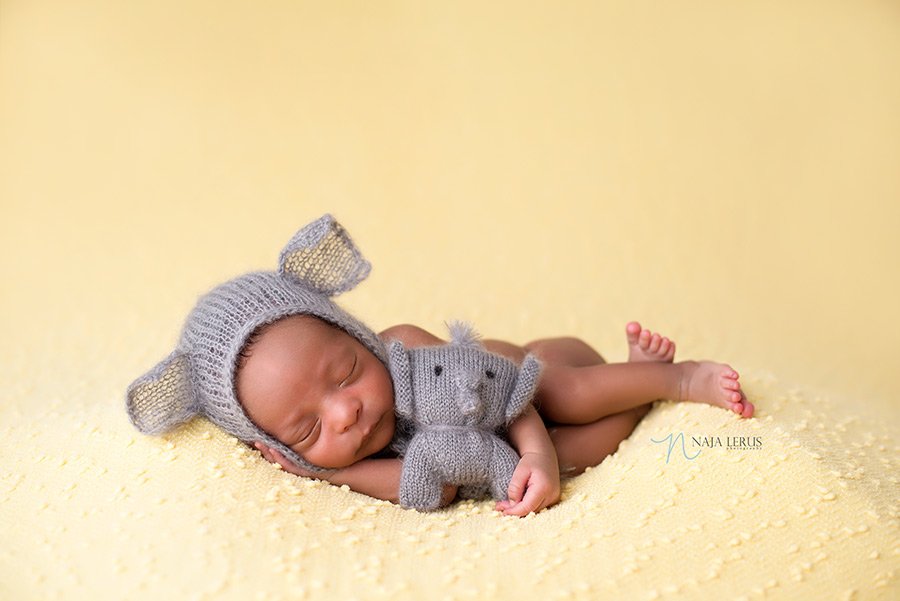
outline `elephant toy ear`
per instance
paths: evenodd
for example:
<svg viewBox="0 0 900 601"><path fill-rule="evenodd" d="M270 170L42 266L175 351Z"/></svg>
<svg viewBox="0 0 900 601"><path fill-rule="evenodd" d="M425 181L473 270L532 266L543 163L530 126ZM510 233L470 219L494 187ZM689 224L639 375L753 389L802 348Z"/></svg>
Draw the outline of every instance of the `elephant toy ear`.
<svg viewBox="0 0 900 601"><path fill-rule="evenodd" d="M537 389L542 369L541 363L532 355L527 355L521 366L512 392L506 407L506 417L509 422L522 413L525 409L532 401Z"/></svg>
<svg viewBox="0 0 900 601"><path fill-rule="evenodd" d="M168 431L187 421L197 413L194 391L191 382L188 356L176 351L134 382L128 388L126 402L129 417L138 430L146 434L160 434Z"/></svg>
<svg viewBox="0 0 900 601"><path fill-rule="evenodd" d="M327 214L317 220L305 226L295 234L281 253L279 263L279 274L291 276L311 288L328 296L335 296L352 289L369 275L372 266L362 255L341 225L331 215Z"/></svg>
<svg viewBox="0 0 900 601"><path fill-rule="evenodd" d="M412 420L414 412L414 403L409 352L400 341L393 341L389 347L389 370L394 388L395 406L395 413Z"/></svg>

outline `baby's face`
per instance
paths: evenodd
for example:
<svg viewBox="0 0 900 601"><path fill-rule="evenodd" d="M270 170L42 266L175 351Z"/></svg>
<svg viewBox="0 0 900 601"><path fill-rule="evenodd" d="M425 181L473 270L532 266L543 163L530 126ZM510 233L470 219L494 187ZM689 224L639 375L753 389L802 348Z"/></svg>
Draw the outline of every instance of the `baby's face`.
<svg viewBox="0 0 900 601"><path fill-rule="evenodd" d="M366 347L345 332L311 316L299 315L283 319L264 329L237 375L237 394L249 417L262 429L315 465L328 468L346 467L385 448L393 437L395 425L392 384L388 370Z"/></svg>

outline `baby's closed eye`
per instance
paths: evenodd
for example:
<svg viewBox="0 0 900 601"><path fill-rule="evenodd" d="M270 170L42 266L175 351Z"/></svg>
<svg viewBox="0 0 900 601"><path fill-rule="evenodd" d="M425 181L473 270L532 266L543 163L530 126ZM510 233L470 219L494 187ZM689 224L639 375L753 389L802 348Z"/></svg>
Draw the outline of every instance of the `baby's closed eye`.
<svg viewBox="0 0 900 601"><path fill-rule="evenodd" d="M352 362L350 368L343 380L341 381L340 386L343 387L351 381L352 377L356 371L357 365L357 357L354 353Z"/></svg>
<svg viewBox="0 0 900 601"><path fill-rule="evenodd" d="M287 446L306 445L311 444L315 439L320 428L321 420L317 418L311 418L304 423L300 430L301 433L295 438L296 442Z"/></svg>

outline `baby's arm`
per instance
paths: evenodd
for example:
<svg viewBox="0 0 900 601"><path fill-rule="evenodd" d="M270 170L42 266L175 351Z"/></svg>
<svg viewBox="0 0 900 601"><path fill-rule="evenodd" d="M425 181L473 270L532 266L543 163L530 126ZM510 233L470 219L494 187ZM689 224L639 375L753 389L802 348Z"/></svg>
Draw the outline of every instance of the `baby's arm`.
<svg viewBox="0 0 900 601"><path fill-rule="evenodd" d="M494 507L507 515L524 516L533 511L537 512L559 501L560 495L560 480L557 454L541 418L533 406L529 406L528 410L511 424L509 430L509 438L521 457L508 488L509 501L502 501Z"/></svg>
<svg viewBox="0 0 900 601"><path fill-rule="evenodd" d="M281 466L285 471L300 476L324 480L339 486L347 485L351 489L362 494L399 504L399 487L403 462L398 458L379 459L373 458L364 459L344 468L322 472L311 472L298 467L282 456L280 452L257 441L256 446L266 459ZM454 500L458 487L446 485L443 490L441 505L446 505Z"/></svg>

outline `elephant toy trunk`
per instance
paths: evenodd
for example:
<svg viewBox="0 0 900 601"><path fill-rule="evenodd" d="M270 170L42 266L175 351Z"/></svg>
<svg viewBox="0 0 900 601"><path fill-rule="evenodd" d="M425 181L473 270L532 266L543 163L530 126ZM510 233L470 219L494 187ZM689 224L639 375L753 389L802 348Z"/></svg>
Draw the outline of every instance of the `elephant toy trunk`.
<svg viewBox="0 0 900 601"><path fill-rule="evenodd" d="M479 374L471 371L463 371L457 375L457 401L461 412L467 417L477 419L484 412L484 405L481 395L481 378Z"/></svg>

